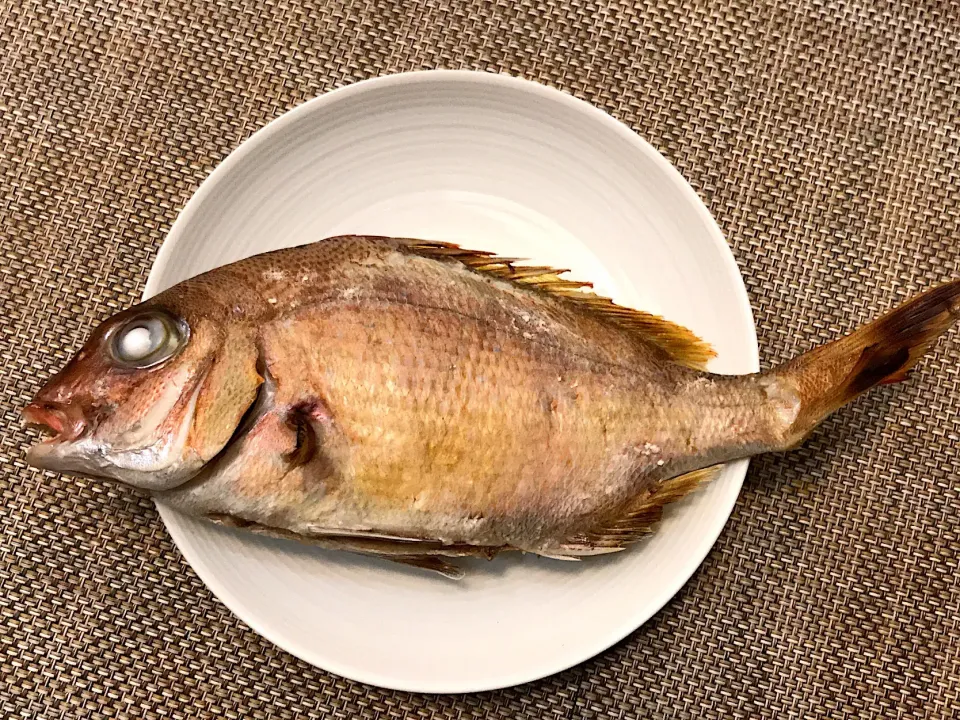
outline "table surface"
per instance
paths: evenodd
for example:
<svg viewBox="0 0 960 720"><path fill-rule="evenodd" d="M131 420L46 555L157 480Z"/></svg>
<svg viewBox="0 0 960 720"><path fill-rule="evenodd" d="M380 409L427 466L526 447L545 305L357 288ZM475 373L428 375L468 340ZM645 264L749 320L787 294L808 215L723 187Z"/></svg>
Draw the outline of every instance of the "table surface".
<svg viewBox="0 0 960 720"><path fill-rule="evenodd" d="M175 550L150 502L120 488L25 468L18 409L99 320L137 300L164 234L200 182L232 149L271 118L331 88L383 73L439 67L506 72L559 87L599 106L631 126L675 164L700 194L726 234L741 267L756 315L763 365L768 366L856 326L931 284L960 276L960 5L943 2L907 10L898 3L719 0L600 3L557 0L298 2L294 0L205 1L1 0L0 5L0 336L0 413L0 716L14 718L634 718L957 717L960 705L960 332L943 339L908 384L877 391L829 420L799 452L755 460L729 524L698 573L657 616L619 645L575 669L524 687L474 696L423 696L379 690L334 677L284 653L242 625L211 595Z"/></svg>

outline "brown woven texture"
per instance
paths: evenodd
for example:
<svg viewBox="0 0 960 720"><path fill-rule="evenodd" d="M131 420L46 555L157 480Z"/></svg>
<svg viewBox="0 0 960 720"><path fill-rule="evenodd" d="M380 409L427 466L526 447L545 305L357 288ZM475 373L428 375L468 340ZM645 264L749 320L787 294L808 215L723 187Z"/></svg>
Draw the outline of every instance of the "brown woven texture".
<svg viewBox="0 0 960 720"><path fill-rule="evenodd" d="M959 717L960 698L960 335L948 334L907 385L881 390L832 418L800 452L755 461L727 528L699 572L662 611L627 640L578 668L524 687L467 697L425 696L384 691L337 678L291 657L243 626L213 597L175 550L150 502L125 489L28 470L21 457L28 438L17 412L50 371L62 365L94 323L138 298L153 259L178 211L213 167L244 138L281 113L333 87L382 73L433 67L465 67L525 76L568 90L621 118L674 162L706 201L736 252L756 314L765 366L854 327L925 287L960 273L960 5L944 2L913 10L899 4L656 0L646 4L532 0L385 2L210 1L4 0L0 5L0 303L2 307L0 465L0 715L4 718L640 718Z"/></svg>

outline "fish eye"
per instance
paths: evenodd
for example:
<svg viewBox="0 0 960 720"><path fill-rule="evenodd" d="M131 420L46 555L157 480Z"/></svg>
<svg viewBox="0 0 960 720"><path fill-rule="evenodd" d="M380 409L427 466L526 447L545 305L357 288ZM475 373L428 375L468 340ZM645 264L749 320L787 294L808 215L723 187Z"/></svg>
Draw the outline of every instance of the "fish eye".
<svg viewBox="0 0 960 720"><path fill-rule="evenodd" d="M188 337L188 327L186 323L164 311L151 310L129 319L111 334L109 346L112 357L120 365L137 368L144 368L156 365L168 359L184 346Z"/></svg>

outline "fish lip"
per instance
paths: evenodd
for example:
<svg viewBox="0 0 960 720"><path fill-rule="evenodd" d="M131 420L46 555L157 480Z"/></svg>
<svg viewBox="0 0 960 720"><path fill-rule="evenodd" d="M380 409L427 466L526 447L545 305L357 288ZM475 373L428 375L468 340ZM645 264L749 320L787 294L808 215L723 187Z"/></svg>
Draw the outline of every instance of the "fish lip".
<svg viewBox="0 0 960 720"><path fill-rule="evenodd" d="M57 467L55 463L58 449L64 447L63 443L58 443L53 437L27 447L25 454L25 459L28 465L36 468L43 469L56 470Z"/></svg>
<svg viewBox="0 0 960 720"><path fill-rule="evenodd" d="M70 412L47 403L32 402L21 410L21 415L27 427L35 429L47 436L40 441L39 445L51 445L76 441L85 433L88 425L82 413Z"/></svg>
<svg viewBox="0 0 960 720"><path fill-rule="evenodd" d="M64 474L99 479L104 479L109 476L102 474L103 464L96 462L102 455L87 448L86 457L77 457L77 448L89 441L73 441L41 442L27 448L25 454L25 462L32 467Z"/></svg>

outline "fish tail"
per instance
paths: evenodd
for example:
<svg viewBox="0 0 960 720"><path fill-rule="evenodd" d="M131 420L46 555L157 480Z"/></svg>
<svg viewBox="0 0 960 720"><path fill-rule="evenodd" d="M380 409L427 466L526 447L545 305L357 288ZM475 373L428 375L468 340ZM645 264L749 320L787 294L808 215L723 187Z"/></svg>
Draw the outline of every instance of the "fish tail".
<svg viewBox="0 0 960 720"><path fill-rule="evenodd" d="M800 402L796 418L788 430L786 446L793 446L799 443L829 415L875 386L905 381L910 371L938 338L960 319L960 280L955 280L920 294L887 314L840 339L815 349L787 363L774 372L781 377L785 377L797 391Z"/></svg>

